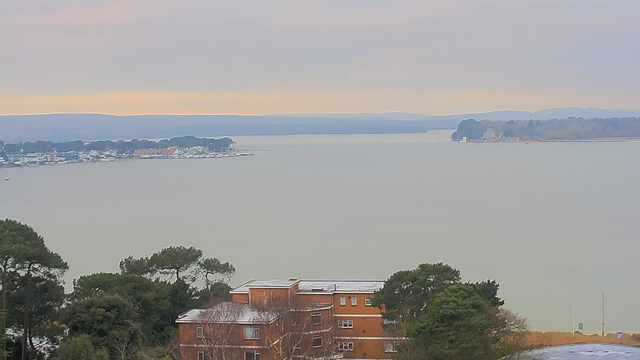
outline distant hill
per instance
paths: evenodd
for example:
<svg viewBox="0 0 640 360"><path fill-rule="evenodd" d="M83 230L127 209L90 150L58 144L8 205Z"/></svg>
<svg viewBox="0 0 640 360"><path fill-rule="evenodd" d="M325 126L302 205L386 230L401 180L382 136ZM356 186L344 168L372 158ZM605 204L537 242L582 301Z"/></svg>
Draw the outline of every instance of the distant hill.
<svg viewBox="0 0 640 360"><path fill-rule="evenodd" d="M578 140L620 138L640 138L640 117L593 118L589 119L571 117L563 119L516 121L498 121L466 119L460 122L457 129L452 135L452 140L459 140L465 138L469 140L503 141L526 140L548 140L552 141L563 140Z"/></svg>
<svg viewBox="0 0 640 360"><path fill-rule="evenodd" d="M162 138L189 135L204 137L255 135L331 134L369 134L416 133L437 129L456 129L458 120L436 121L421 123L414 121L372 117L357 119L346 117L314 117L271 115L263 116L205 115L159 115L121 116L94 114L48 114L39 115L0 116L0 139L9 142L44 140L53 141L70 141L78 139L96 140L109 139Z"/></svg>
<svg viewBox="0 0 640 360"><path fill-rule="evenodd" d="M587 118L598 117L602 118L636 116L640 116L640 111L626 110L613 110L590 108L557 108L534 112L520 111L496 111L484 113L445 115L431 115L415 113L388 112L384 113L330 114L278 114L259 116L213 115L144 115L122 116L95 114L57 114L0 116L0 139L9 142L44 140L53 141L68 141L80 139L94 140L109 139L162 138L188 135L199 136L281 135L304 134L369 134L414 133L440 129L456 129L461 120L470 119L499 121L518 120L543 120L573 116Z"/></svg>
<svg viewBox="0 0 640 360"><path fill-rule="evenodd" d="M356 119L362 120L375 119L398 120L427 121L441 120L442 121L459 121L467 119L500 121L519 120L540 120L559 119L571 117L592 118L635 117L640 117L640 110L612 109L587 108L575 107L567 107L565 108L554 108L541 110L534 112L513 110L495 111L479 113L468 113L445 115L432 115L416 113L388 112L382 113L328 114L295 114L273 115L275 116L294 117Z"/></svg>

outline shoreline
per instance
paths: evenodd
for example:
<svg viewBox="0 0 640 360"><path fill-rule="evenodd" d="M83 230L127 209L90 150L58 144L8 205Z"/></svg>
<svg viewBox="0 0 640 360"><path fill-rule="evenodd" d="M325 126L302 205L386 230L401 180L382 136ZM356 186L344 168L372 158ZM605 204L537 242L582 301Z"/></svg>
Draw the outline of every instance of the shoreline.
<svg viewBox="0 0 640 360"><path fill-rule="evenodd" d="M56 162L40 164L18 165L0 165L0 170L7 169L19 169L36 168L54 166L90 164L110 163L130 161L149 160L184 160L207 159L214 159L231 158L253 156L253 153L243 152L237 152L230 154L220 153L224 155L218 156L186 157L150 157L146 158L142 157L118 158L111 158L105 161L84 161L62 162Z"/></svg>
<svg viewBox="0 0 640 360"><path fill-rule="evenodd" d="M577 331L573 335L571 331L550 331L530 330L527 339L529 346L535 348L592 343L598 343L602 344L602 337L601 333L581 333ZM605 337L605 343L609 344L640 347L640 338L637 338L637 333L629 332L622 332L621 338L617 338L617 333L606 332Z"/></svg>
<svg viewBox="0 0 640 360"><path fill-rule="evenodd" d="M640 142L640 137L625 137L621 138L590 138L586 139L568 140L540 140L535 142ZM534 140L528 140L531 141L536 141Z"/></svg>
<svg viewBox="0 0 640 360"><path fill-rule="evenodd" d="M544 139L521 139L509 141L488 141L480 139L467 139L466 141L454 140L452 139L453 142L470 143L532 143L600 143L629 143L640 142L640 137L628 137L623 138L602 138L574 139L576 140L570 139L546 140Z"/></svg>

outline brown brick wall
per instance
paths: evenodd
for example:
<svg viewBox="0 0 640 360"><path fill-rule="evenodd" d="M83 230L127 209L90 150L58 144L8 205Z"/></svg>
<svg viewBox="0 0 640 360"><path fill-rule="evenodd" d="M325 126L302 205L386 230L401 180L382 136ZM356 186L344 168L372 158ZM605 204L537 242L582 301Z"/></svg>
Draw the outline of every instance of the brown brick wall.
<svg viewBox="0 0 640 360"><path fill-rule="evenodd" d="M341 316L336 318L335 316L336 336L363 337L385 337L385 332L382 325L382 317L361 317L353 316L345 317ZM353 328L338 328L338 320L353 320Z"/></svg>
<svg viewBox="0 0 640 360"><path fill-rule="evenodd" d="M311 304L333 304L333 298L332 294L310 294L306 293L304 294L295 294L298 298L300 303Z"/></svg>
<svg viewBox="0 0 640 360"><path fill-rule="evenodd" d="M229 337L229 344L241 346L261 346L265 345L265 338L264 336L268 330L268 325L247 325L239 324L233 326L231 330L231 334ZM203 340L198 338L196 330L198 324L179 324L179 335L181 344L198 345L202 345L204 344ZM258 326L260 329L261 339L244 339L244 326ZM208 329L206 324L203 325L203 331L206 337L211 330Z"/></svg>
<svg viewBox="0 0 640 360"><path fill-rule="evenodd" d="M235 302L241 302L248 303L249 301L249 295L247 294L232 294L232 301Z"/></svg>
<svg viewBox="0 0 640 360"><path fill-rule="evenodd" d="M344 358L351 359L355 358L360 359L364 358L369 359L385 359L392 358L393 354L384 352L384 340L372 339L335 339L336 343L343 342L353 342L354 346L354 351L346 351L340 352L343 354Z"/></svg>
<svg viewBox="0 0 640 360"><path fill-rule="evenodd" d="M249 289L249 298L252 306L263 306L265 300L267 305L271 303L283 304L288 302L290 297L290 289L257 289Z"/></svg>
<svg viewBox="0 0 640 360"><path fill-rule="evenodd" d="M350 294L333 294L333 301L335 309L335 314L380 314L380 310L378 308L371 306L365 306L365 298L372 298L374 294L364 294L358 293L354 294ZM351 305L351 298L354 297L357 299L357 305L355 306ZM344 306L340 305L340 300L343 296L346 300L346 305Z"/></svg>

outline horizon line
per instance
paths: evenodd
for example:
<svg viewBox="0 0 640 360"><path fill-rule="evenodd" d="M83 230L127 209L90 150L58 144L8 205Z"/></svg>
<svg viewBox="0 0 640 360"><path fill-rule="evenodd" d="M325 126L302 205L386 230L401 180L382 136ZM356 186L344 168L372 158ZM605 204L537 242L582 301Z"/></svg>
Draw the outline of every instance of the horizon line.
<svg viewBox="0 0 640 360"><path fill-rule="evenodd" d="M119 116L125 117L128 116L253 116L257 117L261 116L296 115L352 115L375 114L410 114L436 117L437 116L445 116L466 115L481 114L497 112L525 112L533 114L537 112L548 110L569 109L589 109L613 111L619 110L622 111L636 111L640 112L640 109L610 108L571 106L560 107L542 108L534 111L513 109L502 109L476 112L442 113L431 114L418 112L405 112L400 110L376 112L363 111L357 112L291 112L269 113L169 113L125 113L121 114L115 113L87 112L44 112L40 113L0 114L0 116L26 116L49 115L96 115Z"/></svg>

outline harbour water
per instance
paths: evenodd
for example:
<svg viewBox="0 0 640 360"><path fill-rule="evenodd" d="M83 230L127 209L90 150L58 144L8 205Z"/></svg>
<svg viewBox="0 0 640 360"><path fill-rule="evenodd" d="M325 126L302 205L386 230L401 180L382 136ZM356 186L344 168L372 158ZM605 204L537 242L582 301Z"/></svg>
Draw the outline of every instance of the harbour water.
<svg viewBox="0 0 640 360"><path fill-rule="evenodd" d="M465 280L498 279L507 306L527 317L533 329L571 330L573 302L576 307L576 322L584 322L586 333L600 330L600 297L603 290L607 293L607 330L612 331L640 331L639 241L640 167L640 143L456 143L448 141L451 132L436 131L424 134L271 136L234 138L238 149L255 153L251 158L130 161L0 170L0 176L11 180L0 182L0 218L13 218L32 225L71 266L66 278L69 289L74 278L87 273L118 270L118 261L129 255L149 255L165 246L181 244L199 246L205 253L236 265L234 284L253 278L283 277L384 279L398 269L411 268L421 262L446 262L460 269Z"/></svg>

